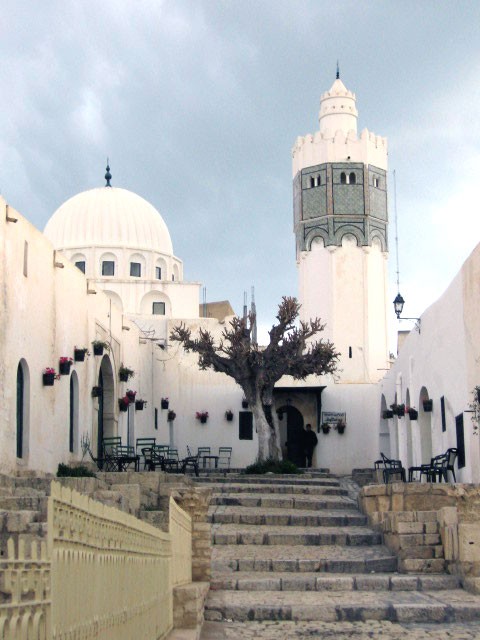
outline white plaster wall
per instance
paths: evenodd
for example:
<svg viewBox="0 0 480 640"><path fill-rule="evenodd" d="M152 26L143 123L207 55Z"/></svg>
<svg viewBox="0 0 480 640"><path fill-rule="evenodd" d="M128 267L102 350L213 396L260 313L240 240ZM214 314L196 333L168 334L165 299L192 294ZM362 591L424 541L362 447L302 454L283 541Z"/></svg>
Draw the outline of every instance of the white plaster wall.
<svg viewBox="0 0 480 640"><path fill-rule="evenodd" d="M420 411L419 421L409 421L405 418L389 420L391 431L398 429L398 453L405 464L430 461L422 458L422 425L431 421L431 439L433 456L442 453L449 447L456 447L455 417L468 409L472 398L471 390L480 380L479 360L480 338L478 327L478 304L480 265L480 247L477 247L440 299L425 311L421 318L421 334L413 329L404 342L394 365L382 382L382 389L388 406L393 402L397 391L399 403L406 402L408 389L412 405ZM471 413L464 413L464 422L466 466L457 473L457 480L464 482L478 482L480 478L479 467L479 437L472 434ZM423 387L427 390L429 398L433 400L433 412L426 417L420 405L420 394ZM442 395L445 399L447 430L442 433L440 402ZM408 424L412 430L412 451L409 451ZM423 448L428 452L428 441Z"/></svg>

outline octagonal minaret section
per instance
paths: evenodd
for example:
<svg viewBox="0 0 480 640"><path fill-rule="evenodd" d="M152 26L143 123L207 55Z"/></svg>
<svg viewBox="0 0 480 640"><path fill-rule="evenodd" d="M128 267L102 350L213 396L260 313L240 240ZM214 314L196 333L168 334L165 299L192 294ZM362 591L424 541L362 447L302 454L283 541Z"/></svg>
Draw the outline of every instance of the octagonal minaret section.
<svg viewBox="0 0 480 640"><path fill-rule="evenodd" d="M355 94L347 89L338 75L330 89L320 97L319 131L298 138L292 150L294 213L294 227L299 275L299 293L302 320L319 317L327 324L325 334L342 354L339 382L374 383L381 378L387 362L388 351L386 294L387 290L388 220L387 195L387 139L364 129L357 135L358 114Z"/></svg>

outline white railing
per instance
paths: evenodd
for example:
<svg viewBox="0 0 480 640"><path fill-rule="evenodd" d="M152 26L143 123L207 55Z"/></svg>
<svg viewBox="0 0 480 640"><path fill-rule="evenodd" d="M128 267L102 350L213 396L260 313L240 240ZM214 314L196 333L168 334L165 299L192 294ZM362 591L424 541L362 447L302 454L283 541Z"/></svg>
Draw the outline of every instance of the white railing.
<svg viewBox="0 0 480 640"><path fill-rule="evenodd" d="M185 511L180 508L172 497L170 497L169 510L169 530L172 542L172 582L173 586L177 586L186 584L192 581L192 523L191 518Z"/></svg>

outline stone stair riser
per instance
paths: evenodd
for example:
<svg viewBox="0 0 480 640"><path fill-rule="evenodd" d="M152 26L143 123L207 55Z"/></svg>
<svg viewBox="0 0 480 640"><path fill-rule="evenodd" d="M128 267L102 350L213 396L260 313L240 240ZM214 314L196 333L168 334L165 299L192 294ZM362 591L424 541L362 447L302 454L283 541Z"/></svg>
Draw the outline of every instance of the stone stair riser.
<svg viewBox="0 0 480 640"><path fill-rule="evenodd" d="M377 533L368 533L356 535L343 534L317 534L313 533L293 534L281 534L257 532L241 533L223 533L220 531L213 534L212 539L213 543L219 545L228 545L232 544L245 545L249 544L262 545L283 545L287 544L296 545L316 546L321 545L333 545L352 546L381 543L381 535Z"/></svg>
<svg viewBox="0 0 480 640"><path fill-rule="evenodd" d="M365 560L339 560L331 559L327 560L293 559L289 560L281 559L264 559L240 558L212 559L212 571L251 571L292 572L302 573L307 572L350 573L392 572L397 570L397 558L388 558Z"/></svg>
<svg viewBox="0 0 480 640"><path fill-rule="evenodd" d="M313 496L318 495L326 495L330 496L335 495L340 496L344 496L348 495L348 491L339 487L306 487L304 486L294 487L278 485L268 486L268 494L282 495L289 494ZM213 495L219 495L226 494L233 495L245 493L262 494L266 493L266 486L245 485L236 487L220 486L213 486Z"/></svg>
<svg viewBox="0 0 480 640"><path fill-rule="evenodd" d="M359 514L351 514L347 515L343 514L329 516L321 515L305 515L287 514L283 515L277 514L249 514L217 512L208 514L210 522L218 524L266 525L275 526L279 525L292 526L359 526L366 525L366 517Z"/></svg>
<svg viewBox="0 0 480 640"><path fill-rule="evenodd" d="M211 504L219 506L237 506L261 508L296 509L310 510L333 509L345 509L349 504L348 499L338 500L333 499L327 500L289 499L249 496L212 495Z"/></svg>

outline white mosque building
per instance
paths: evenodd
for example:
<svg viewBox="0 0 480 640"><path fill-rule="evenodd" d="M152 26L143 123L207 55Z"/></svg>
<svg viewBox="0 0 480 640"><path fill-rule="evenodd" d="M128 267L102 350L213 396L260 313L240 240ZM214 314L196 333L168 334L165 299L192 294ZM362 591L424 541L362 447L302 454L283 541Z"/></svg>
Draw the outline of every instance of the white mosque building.
<svg viewBox="0 0 480 640"><path fill-rule="evenodd" d="M201 326L218 335L228 320L229 304L213 318L200 317L199 282L184 282L182 260L174 255L172 240L161 214L140 196L114 185L108 166L105 186L79 193L60 206L41 233L0 197L0 286L2 306L0 321L0 466L5 473L28 468L55 472L57 465L82 459L81 440L87 438L96 454L104 437L117 435L131 445L140 437L155 437L157 442L177 447L181 455L200 446L231 446L233 467L242 467L254 461L258 448L252 413L242 406L242 389L226 375L197 369L197 358L168 340L172 327L183 321L195 331ZM480 248L474 251L441 299L421 316L421 332L413 331L406 339L394 364L388 359L388 317L393 315L392 303L387 300L387 140L364 129L358 135L356 97L337 76L331 88L321 96L318 132L298 138L293 149L294 224L302 319L320 316L327 324L326 335L342 354L337 376L308 378L304 383L283 378L276 390L275 402L285 454L295 462L299 454L298 445L303 424L311 423L319 435L313 465L348 474L353 467L370 467L381 451L412 467L451 446L459 449L458 481L478 481L479 439L472 431L478 403L472 391L480 381L480 333L476 324L480 267ZM418 417L387 418L387 409L394 403L418 408ZM120 408L127 390L135 391L136 403ZM97 340L108 345L102 355L94 355L92 343ZM136 372L126 383L119 378L122 366ZM325 434L320 426L345 422L345 431L333 428ZM202 410L210 415L204 424L195 417ZM43 373L51 368L58 374L54 381ZM81 348L91 353L84 360L78 359ZM233 411L233 420L227 420L226 411Z"/></svg>

